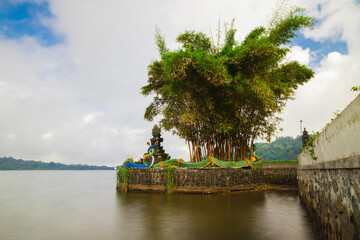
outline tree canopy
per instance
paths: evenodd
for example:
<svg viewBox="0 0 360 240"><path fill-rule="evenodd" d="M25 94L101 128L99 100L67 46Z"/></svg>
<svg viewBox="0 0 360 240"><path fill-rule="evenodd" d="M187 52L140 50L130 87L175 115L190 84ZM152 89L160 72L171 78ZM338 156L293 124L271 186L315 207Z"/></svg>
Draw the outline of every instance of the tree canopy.
<svg viewBox="0 0 360 240"><path fill-rule="evenodd" d="M275 16L268 28L261 26L251 31L240 44L235 37L236 31L232 25L225 32L223 43L215 45L212 39L202 32L188 31L178 35L176 40L182 46L178 49L170 50L166 47L166 43L159 30L155 33L160 59L152 62L148 67L148 84L142 87L142 95L154 94L153 102L147 107L144 116L146 120L152 121L155 116L162 115L160 122L161 127L176 134L188 142L191 161L198 161L203 156L211 155L224 160L240 160L252 155L252 146L254 139L261 138L270 139L277 129L277 124L280 120L277 116L284 108L287 101L293 98L296 88L313 78L313 71L296 61L285 61L285 57L290 50L289 43L299 29L313 26L315 19L303 15L303 9L295 8L280 16Z"/></svg>

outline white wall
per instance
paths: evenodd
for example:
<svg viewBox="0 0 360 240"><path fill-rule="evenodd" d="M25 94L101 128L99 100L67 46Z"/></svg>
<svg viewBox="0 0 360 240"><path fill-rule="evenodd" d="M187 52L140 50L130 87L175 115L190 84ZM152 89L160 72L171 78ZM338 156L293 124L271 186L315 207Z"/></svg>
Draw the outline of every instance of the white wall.
<svg viewBox="0 0 360 240"><path fill-rule="evenodd" d="M316 161L312 159L308 150L306 149L299 154L298 158L299 162L299 166L303 166L313 164L346 158L360 155L360 94L341 112L339 116L330 123L327 127L314 141L314 150L315 154L318 158Z"/></svg>

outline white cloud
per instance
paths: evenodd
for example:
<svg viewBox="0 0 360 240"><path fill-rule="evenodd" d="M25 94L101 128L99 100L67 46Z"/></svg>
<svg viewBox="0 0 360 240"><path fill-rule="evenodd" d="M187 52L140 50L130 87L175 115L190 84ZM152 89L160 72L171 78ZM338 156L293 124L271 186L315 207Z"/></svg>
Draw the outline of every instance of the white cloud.
<svg viewBox="0 0 360 240"><path fill-rule="evenodd" d="M10 139L13 139L17 136L14 134L9 134L6 136Z"/></svg>
<svg viewBox="0 0 360 240"><path fill-rule="evenodd" d="M41 135L44 140L48 139L52 137L52 133L50 132L48 132L46 133L42 135Z"/></svg>
<svg viewBox="0 0 360 240"><path fill-rule="evenodd" d="M298 89L296 95L296 100L289 102L287 107L282 115L284 121L280 126L285 129L281 135L290 135L295 136L300 133L299 124L300 120L303 120L303 124L308 130L319 131L330 121L333 112L337 110L342 110L354 99L356 95L350 91L350 88L359 84L360 66L360 48L358 42L360 42L360 7L353 1L345 1L326 0L322 1L297 1L298 5L306 8L311 15L316 17L319 23L313 31L305 31L305 36L314 40L322 42L328 40L336 41L339 40L344 41L347 45L349 54L345 55L338 52L331 52L321 60L320 64L314 69L315 73L315 77L308 83ZM319 9L318 4L321 4L321 11Z"/></svg>
<svg viewBox="0 0 360 240"><path fill-rule="evenodd" d="M310 61L310 49L308 48L304 49L300 46L294 46L290 48L290 51L287 55L285 59L287 62L290 61L298 61L300 64L309 65Z"/></svg>
<svg viewBox="0 0 360 240"><path fill-rule="evenodd" d="M147 65L158 56L154 40L154 31L156 24L161 29L170 48L179 47L175 41L176 35L187 29L209 33L209 24L215 34L219 16L224 21L230 22L234 16L239 40L253 28L265 23L274 5L274 1L238 1L234 0L220 1L215 0L207 1L164 1L89 1L51 0L49 7L55 18L42 18L41 21L58 33L64 36L65 43L49 47L42 46L35 39L28 37L16 40L0 39L0 149L3 156L69 163L103 164L110 165L119 164L129 156L140 156L146 151L153 123L143 121L143 113L152 98L140 96L140 88L147 83ZM297 135L298 120L303 119L305 124L311 123L310 129L316 130L328 119L332 112L345 106L353 97L347 89L356 81L355 76L359 76L359 51L356 43L359 42L358 23L344 18L345 14L349 18L358 19L358 7L352 7L351 2L340 5L333 1L324 1L322 13L317 12L317 3L308 4L310 12L318 15L322 21L321 26L305 36L321 41L329 36L334 39L340 38L348 43L350 55L346 56L336 53L332 53L322 61L320 66L316 70L316 77L310 83L300 87L296 95L297 100L290 103L284 114L284 135ZM163 144L166 152L174 157L188 159L188 154L185 142L166 132ZM298 60L304 64L309 64L312 52L299 46L294 46L290 57Z"/></svg>
<svg viewBox="0 0 360 240"><path fill-rule="evenodd" d="M316 1L293 1L300 6L305 7L311 15L317 19L318 23L314 31L310 31L308 30L304 31L306 37L319 41L331 40L335 42L339 40L346 42L350 51L353 53L359 54L360 48L358 42L360 34L360 5L352 0L344 0L340 1L332 0L320 0ZM319 10L318 4L321 4L320 12Z"/></svg>
<svg viewBox="0 0 360 240"><path fill-rule="evenodd" d="M83 124L88 124L92 122L93 124L96 120L96 119L102 115L104 114L101 112L90 112L92 113L88 113L82 117L82 120Z"/></svg>
<svg viewBox="0 0 360 240"><path fill-rule="evenodd" d="M352 56L341 55L339 52L331 52L325 59L321 61L320 66L315 71L315 76L310 82L299 88L296 94L296 100L289 102L288 106L283 114L284 122L281 124L285 131L282 135L290 135L294 136L299 135L299 124L300 120L303 120L303 124L308 130L319 131L329 122L333 112L337 110L342 110L353 100L356 95L350 92L350 88L355 85L359 81L356 76L359 74L359 64L355 62Z"/></svg>

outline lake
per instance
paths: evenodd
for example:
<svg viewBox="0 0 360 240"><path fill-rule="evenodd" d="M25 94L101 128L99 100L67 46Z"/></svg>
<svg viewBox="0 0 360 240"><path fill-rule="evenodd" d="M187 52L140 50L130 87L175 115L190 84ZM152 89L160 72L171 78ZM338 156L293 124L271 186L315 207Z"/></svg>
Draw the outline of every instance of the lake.
<svg viewBox="0 0 360 240"><path fill-rule="evenodd" d="M0 171L0 239L13 240L33 239L37 240L44 239L49 240L64 239L68 240L77 239L98 239L102 240L113 239L131 240L150 239L185 239L193 240L226 239L285 239L297 240L316 239L305 211L301 206L298 195L296 191L273 191L211 195L178 194L172 195L141 193L120 193L115 190L115 171Z"/></svg>

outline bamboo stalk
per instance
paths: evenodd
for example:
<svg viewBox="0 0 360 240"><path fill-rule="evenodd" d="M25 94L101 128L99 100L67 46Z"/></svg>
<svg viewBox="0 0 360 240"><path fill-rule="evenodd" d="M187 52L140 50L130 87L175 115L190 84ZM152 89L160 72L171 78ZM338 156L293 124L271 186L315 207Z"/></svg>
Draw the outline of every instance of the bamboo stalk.
<svg viewBox="0 0 360 240"><path fill-rule="evenodd" d="M230 139L227 139L227 161L230 161L231 159L231 158L230 151L231 153L230 148L230 143L231 145Z"/></svg>
<svg viewBox="0 0 360 240"><path fill-rule="evenodd" d="M197 153L198 161L200 161L199 150L198 144L198 140L197 138L196 147Z"/></svg>
<svg viewBox="0 0 360 240"><path fill-rule="evenodd" d="M189 141L187 141L189 149L190 157L190 162L194 162L192 160L192 157L190 145Z"/></svg>
<svg viewBox="0 0 360 240"><path fill-rule="evenodd" d="M207 157L209 157L211 155L210 150L211 152L210 139L208 139L207 144Z"/></svg>
<svg viewBox="0 0 360 240"><path fill-rule="evenodd" d="M253 143L254 139L252 137L250 149L249 159L250 161L253 156Z"/></svg>
<svg viewBox="0 0 360 240"><path fill-rule="evenodd" d="M244 160L245 159L244 154L244 140L242 137L241 146L241 151L240 149L241 153L240 151L241 156L241 160Z"/></svg>
<svg viewBox="0 0 360 240"><path fill-rule="evenodd" d="M246 150L247 144L246 140L244 140L243 145L243 149L242 156L243 154L243 159L244 161L247 157L246 156Z"/></svg>
<svg viewBox="0 0 360 240"><path fill-rule="evenodd" d="M222 160L223 160L223 156L222 158L223 154L222 143L219 143L219 159Z"/></svg>

